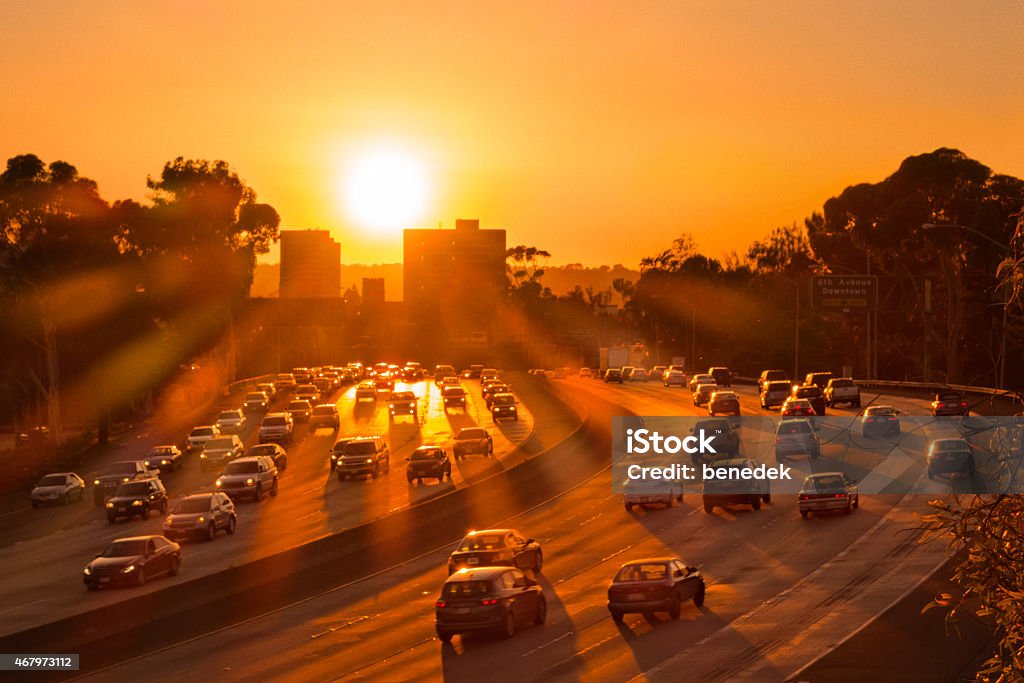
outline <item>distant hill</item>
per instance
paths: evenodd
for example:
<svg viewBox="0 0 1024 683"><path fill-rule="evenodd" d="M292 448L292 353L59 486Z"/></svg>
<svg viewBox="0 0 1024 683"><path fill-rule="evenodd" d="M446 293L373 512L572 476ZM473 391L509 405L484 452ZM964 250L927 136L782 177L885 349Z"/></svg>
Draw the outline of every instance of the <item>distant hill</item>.
<svg viewBox="0 0 1024 683"><path fill-rule="evenodd" d="M585 267L579 264L571 264L564 266L546 266L541 282L556 295L563 295L578 285L585 290L590 286L596 292L611 288L613 279L624 278L636 282L639 278L639 271L627 268L620 264L613 266ZM363 277L385 278L385 296L388 301L400 301L402 297L402 263L365 265L355 264L341 266L341 283L342 291L354 285L361 293ZM257 264L254 275L254 280L250 293L253 297L276 297L279 286L279 264ZM617 294L613 293L613 303L621 303Z"/></svg>

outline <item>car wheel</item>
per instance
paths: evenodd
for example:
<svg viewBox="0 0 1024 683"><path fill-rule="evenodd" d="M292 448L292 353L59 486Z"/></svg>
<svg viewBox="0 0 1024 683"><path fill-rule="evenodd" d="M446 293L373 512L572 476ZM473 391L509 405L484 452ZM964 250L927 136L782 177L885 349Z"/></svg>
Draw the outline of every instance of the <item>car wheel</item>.
<svg viewBox="0 0 1024 683"><path fill-rule="evenodd" d="M803 519L807 519L809 515L809 511L807 510L800 510L800 514Z"/></svg>
<svg viewBox="0 0 1024 683"><path fill-rule="evenodd" d="M417 484L420 486L422 486L423 482L422 478L417 478Z"/></svg>
<svg viewBox="0 0 1024 683"><path fill-rule="evenodd" d="M762 501L760 496L755 496L751 502L751 506L753 510L757 511L761 509L762 505Z"/></svg>
<svg viewBox="0 0 1024 683"><path fill-rule="evenodd" d="M410 486L412 485L415 479L416 478L409 476L411 477L407 477L407 481Z"/></svg>
<svg viewBox="0 0 1024 683"><path fill-rule="evenodd" d="M39 502L35 500L33 500L32 499L31 504L33 508L38 508L39 506Z"/></svg>
<svg viewBox="0 0 1024 683"><path fill-rule="evenodd" d="M516 624L514 615L510 609L506 613L501 629L501 635L507 638L511 638L516 633Z"/></svg>
<svg viewBox="0 0 1024 683"><path fill-rule="evenodd" d="M379 475L379 468L375 467L372 471L371 474L371 478L375 480L378 479Z"/></svg>
<svg viewBox="0 0 1024 683"><path fill-rule="evenodd" d="M107 519L108 523L113 524L116 520L116 516L112 514L107 514Z"/></svg>
<svg viewBox="0 0 1024 683"><path fill-rule="evenodd" d="M60 501L62 505L67 505L69 502L69 498L66 492L61 495ZM35 506L35 502L33 502L34 507Z"/></svg>
<svg viewBox="0 0 1024 683"><path fill-rule="evenodd" d="M696 595L694 596L693 601L694 605L698 607L704 606L705 598L705 591L706 589L703 583L702 584Z"/></svg>
<svg viewBox="0 0 1024 683"><path fill-rule="evenodd" d="M140 567L136 569L136 585L141 587L145 584L146 580L144 568Z"/></svg>
<svg viewBox="0 0 1024 683"><path fill-rule="evenodd" d="M668 614L671 620L678 620L681 615L681 602L678 594L676 594L673 599L673 601L668 610Z"/></svg>
<svg viewBox="0 0 1024 683"><path fill-rule="evenodd" d="M546 605L546 599L541 595L538 600L537 609L534 621L535 625L541 625L545 623L546 619L547 606Z"/></svg>
<svg viewBox="0 0 1024 683"><path fill-rule="evenodd" d="M85 583L87 590L92 591L97 591L99 587L98 584L92 583Z"/></svg>
<svg viewBox="0 0 1024 683"><path fill-rule="evenodd" d="M772 494L768 493L762 495L762 501L765 503L770 503L771 501L771 495Z"/></svg>
<svg viewBox="0 0 1024 683"><path fill-rule="evenodd" d="M610 610L611 617L614 622L618 624L623 622L624 618L624 614L620 611L616 610Z"/></svg>
<svg viewBox="0 0 1024 683"><path fill-rule="evenodd" d="M205 539L208 541L213 541L215 537L216 533L216 529L212 519L207 526L207 531Z"/></svg>
<svg viewBox="0 0 1024 683"><path fill-rule="evenodd" d="M169 576L177 576L179 572L180 568L180 558L174 557L172 560L171 565L169 571Z"/></svg>
<svg viewBox="0 0 1024 683"><path fill-rule="evenodd" d="M254 500L258 502L262 502L263 498L262 484L257 484L256 490L254 496Z"/></svg>
<svg viewBox="0 0 1024 683"><path fill-rule="evenodd" d="M624 504L624 507L627 512L631 513L633 508L633 504L628 502Z"/></svg>
<svg viewBox="0 0 1024 683"><path fill-rule="evenodd" d="M853 508L852 504L852 500L847 502L847 504L843 511L847 515L851 513Z"/></svg>
<svg viewBox="0 0 1024 683"><path fill-rule="evenodd" d="M168 503L165 499L164 501L162 501L159 508L161 515L166 515L168 510Z"/></svg>
<svg viewBox="0 0 1024 683"><path fill-rule="evenodd" d="M710 503L706 501L703 505L704 512L708 514L712 514L714 506Z"/></svg>
<svg viewBox="0 0 1024 683"><path fill-rule="evenodd" d="M237 519L235 515L232 515L229 520L228 524L226 528L226 532L228 535L232 535L235 533L237 525Z"/></svg>
<svg viewBox="0 0 1024 683"><path fill-rule="evenodd" d="M276 497L278 494L278 480L275 478L273 481L270 493L271 496Z"/></svg>
<svg viewBox="0 0 1024 683"><path fill-rule="evenodd" d="M858 495L854 498L853 503L853 508L855 509L859 509L859 495Z"/></svg>

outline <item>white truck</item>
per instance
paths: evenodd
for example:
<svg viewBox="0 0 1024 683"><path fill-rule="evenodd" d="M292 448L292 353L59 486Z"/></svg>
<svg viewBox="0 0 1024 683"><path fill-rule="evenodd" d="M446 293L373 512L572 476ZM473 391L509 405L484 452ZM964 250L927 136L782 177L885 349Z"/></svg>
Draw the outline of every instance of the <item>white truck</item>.
<svg viewBox="0 0 1024 683"><path fill-rule="evenodd" d="M629 364L630 352L629 348L625 347L602 347L600 350L600 369L602 373L609 368L620 368Z"/></svg>

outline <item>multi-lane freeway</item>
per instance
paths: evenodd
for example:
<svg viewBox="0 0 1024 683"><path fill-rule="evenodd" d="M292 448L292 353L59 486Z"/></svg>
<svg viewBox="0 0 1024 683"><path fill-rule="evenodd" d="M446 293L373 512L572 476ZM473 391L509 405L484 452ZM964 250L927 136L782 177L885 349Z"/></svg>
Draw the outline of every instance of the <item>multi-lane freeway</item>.
<svg viewBox="0 0 1024 683"><path fill-rule="evenodd" d="M464 637L442 645L434 634L434 602L447 575L446 558L456 540L360 580L338 583L320 594L242 621L205 634L201 622L155 651L137 643L122 654L127 660L95 672L93 680L173 680L215 671L228 680L287 678L298 680L368 679L627 680L639 676L657 680L785 680L858 629L929 575L944 557L940 544L917 545L915 514L927 509L925 492L947 493L950 486L925 479L919 445L902 449L883 444L871 452L852 452L841 444L826 447L814 470L841 469L860 477L899 483L900 493L864 496L855 514L800 518L794 494L777 494L759 512L740 507L704 513L697 493L688 493L677 507L624 512L621 496L613 494L610 467L575 472L573 463L593 458L594 448L610 453L610 434L603 432L593 439L568 442L556 454L564 464L558 495L516 513L496 504L488 525L514 527L543 544L545 567L536 576L548 600L547 623L522 630L515 638ZM205 571L341 528L322 519L369 508L378 513L415 502L403 479L375 497L365 485L331 503L330 492L338 483L326 477L323 453L330 438L308 437L282 485L311 487L289 504L284 497L240 520L250 526L253 544L229 549L235 540L186 549L192 573ZM679 621L628 615L622 625L612 621L605 606L607 583L625 559L672 554L702 568L709 587L704 607L686 606ZM595 425L608 424L614 415L700 415L686 391L654 384L614 385L576 378L552 383ZM81 608L85 594L75 579L80 566L66 560L48 584L58 599ZM908 414L924 415L928 407L919 400L886 396L880 399ZM751 388L737 387L744 414L764 414ZM34 615L38 619L61 606L42 603L0 617ZM506 468L526 456L510 438L504 446ZM943 434L940 422L905 438L923 441ZM795 472L809 472L812 463L795 461ZM857 410L836 409L830 413L853 418ZM394 459L403 453L392 432ZM33 543L56 543L51 533ZM491 479L472 483L473 487L489 487ZM273 504L292 506L275 515ZM17 562L21 551L11 548L9 557ZM424 438L409 436L408 449ZM539 430L546 415L534 415ZM878 398L864 391L864 402ZM185 570L175 581L190 579Z"/></svg>

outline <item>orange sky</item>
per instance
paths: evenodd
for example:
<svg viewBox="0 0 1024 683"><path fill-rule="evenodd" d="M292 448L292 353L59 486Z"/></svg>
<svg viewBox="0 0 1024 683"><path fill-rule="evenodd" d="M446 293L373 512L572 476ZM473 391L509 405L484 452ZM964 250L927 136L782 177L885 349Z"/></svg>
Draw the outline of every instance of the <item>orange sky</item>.
<svg viewBox="0 0 1024 683"><path fill-rule="evenodd" d="M371 140L389 140L411 150L429 165L434 194L419 226L452 225L456 217L479 217L484 227L507 227L510 240L551 250L554 263L637 263L688 230L710 255L739 249L781 224L800 220L850 183L880 180L909 155L952 145L1001 172L1024 177L1024 51L1021 47L1024 2L723 1L523 3L433 2L175 2L5 2L0 9L0 92L0 155L34 152L46 160L65 159L99 182L106 198L145 197L145 177L176 156L226 159L282 216L282 227L331 227L341 243L343 262L400 261L401 233L372 236L350 223L340 205L339 176L348 152Z"/></svg>

